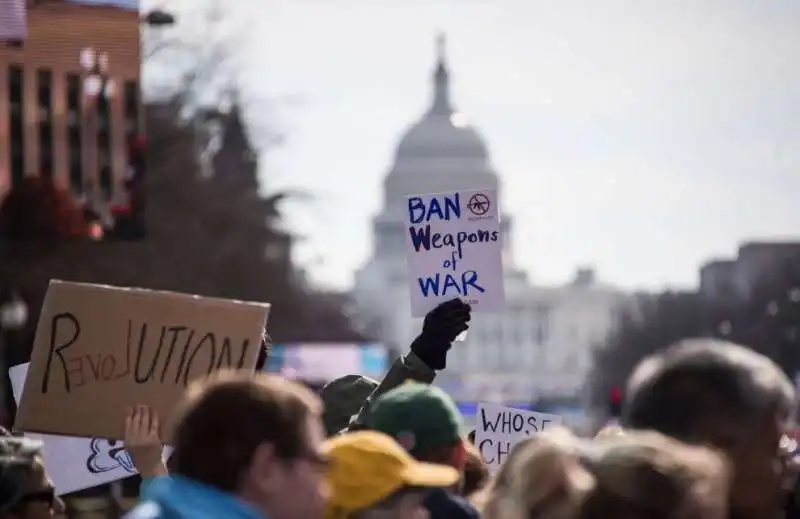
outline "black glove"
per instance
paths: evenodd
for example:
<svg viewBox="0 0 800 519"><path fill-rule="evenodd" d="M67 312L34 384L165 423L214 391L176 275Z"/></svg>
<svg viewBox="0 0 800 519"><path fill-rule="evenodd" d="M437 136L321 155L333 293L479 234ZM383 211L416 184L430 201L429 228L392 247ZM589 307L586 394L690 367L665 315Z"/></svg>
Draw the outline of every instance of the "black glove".
<svg viewBox="0 0 800 519"><path fill-rule="evenodd" d="M425 317L422 331L412 343L410 347L411 351L430 368L434 370L445 370L447 353L456 337L469 328L468 324L471 318L471 306L458 299L454 299L449 301L442 303L428 313Z"/></svg>

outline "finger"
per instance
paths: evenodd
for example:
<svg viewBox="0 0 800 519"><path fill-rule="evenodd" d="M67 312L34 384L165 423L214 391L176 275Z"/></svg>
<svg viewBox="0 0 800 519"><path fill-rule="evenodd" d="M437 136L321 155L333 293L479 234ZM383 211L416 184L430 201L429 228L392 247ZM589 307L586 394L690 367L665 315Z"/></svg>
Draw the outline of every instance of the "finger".
<svg viewBox="0 0 800 519"><path fill-rule="evenodd" d="M152 435L156 435L157 437L159 430L159 420L158 415L154 410L151 414L150 430L150 434Z"/></svg>
<svg viewBox="0 0 800 519"><path fill-rule="evenodd" d="M461 303L460 299L456 298L442 303L435 308L431 313L444 314L448 313L452 310L459 307Z"/></svg>
<svg viewBox="0 0 800 519"><path fill-rule="evenodd" d="M470 313L461 309L457 309L449 312L443 316L442 321L450 323L465 322L470 319Z"/></svg>
<svg viewBox="0 0 800 519"><path fill-rule="evenodd" d="M137 405L135 409L133 424L136 434L140 434L142 425L143 414L142 405Z"/></svg>
<svg viewBox="0 0 800 519"><path fill-rule="evenodd" d="M133 423L133 407L126 407L125 428L125 433L126 439L130 435Z"/></svg>
<svg viewBox="0 0 800 519"><path fill-rule="evenodd" d="M141 421L140 430L142 434L147 434L150 430L151 417L150 416L150 408L146 406L142 406L142 417Z"/></svg>

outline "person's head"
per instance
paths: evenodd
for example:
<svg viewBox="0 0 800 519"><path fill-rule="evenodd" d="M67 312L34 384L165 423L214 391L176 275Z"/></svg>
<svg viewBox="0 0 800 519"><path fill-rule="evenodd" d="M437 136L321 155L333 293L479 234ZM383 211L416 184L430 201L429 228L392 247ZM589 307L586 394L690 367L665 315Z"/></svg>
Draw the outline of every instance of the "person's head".
<svg viewBox="0 0 800 519"><path fill-rule="evenodd" d="M463 473L463 481L462 494L468 497L478 491L485 486L489 478L489 472L487 467L478 448L473 443L466 443L466 461Z"/></svg>
<svg viewBox="0 0 800 519"><path fill-rule="evenodd" d="M378 386L378 382L362 375L351 374L332 380L321 389L320 396L324 404L323 422L328 436L333 436L349 426L351 418L358 413L368 398Z"/></svg>
<svg viewBox="0 0 800 519"><path fill-rule="evenodd" d="M429 385L415 382L408 382L382 395L373 403L368 425L372 429L385 433L391 436L418 460L450 465L463 472L466 456L463 423L463 418L455 403L449 395L440 389Z"/></svg>
<svg viewBox="0 0 800 519"><path fill-rule="evenodd" d="M3 519L47 519L64 511L63 502L56 496L54 488L45 471L42 458L42 443L24 437L0 436L0 507Z"/></svg>
<svg viewBox="0 0 800 519"><path fill-rule="evenodd" d="M636 433L587 442L579 440L566 431L555 429L517 444L488 486L475 501L482 510L484 519L605 519L610 517L629 519L724 519L727 511L727 466L723 457L709 448L689 446L656 433Z"/></svg>
<svg viewBox="0 0 800 519"><path fill-rule="evenodd" d="M731 507L737 517L767 517L783 506L782 481L785 476L787 453L781 448L785 426L795 400L794 386L780 368L763 355L736 344L712 339L694 339L683 341L642 361L630 378L623 407L622 426L626 429L651 429L689 443L711 445L724 451L733 462L734 474Z"/></svg>
<svg viewBox="0 0 800 519"><path fill-rule="evenodd" d="M238 496L254 505L272 519L315 519L321 517L327 492L324 476L327 463L321 449L324 435L320 418L321 404L318 398L307 389L291 381L261 373L256 374L239 371L223 371L192 385L176 411L170 443L174 448L171 458L171 469L174 473Z"/></svg>
<svg viewBox="0 0 800 519"><path fill-rule="evenodd" d="M338 436L326 441L324 449L330 463L328 477L331 493L326 508L325 519L427 519L427 510L423 505L428 489L450 487L458 481L459 473L452 467L416 461L398 444L390 436L374 431L359 431Z"/></svg>

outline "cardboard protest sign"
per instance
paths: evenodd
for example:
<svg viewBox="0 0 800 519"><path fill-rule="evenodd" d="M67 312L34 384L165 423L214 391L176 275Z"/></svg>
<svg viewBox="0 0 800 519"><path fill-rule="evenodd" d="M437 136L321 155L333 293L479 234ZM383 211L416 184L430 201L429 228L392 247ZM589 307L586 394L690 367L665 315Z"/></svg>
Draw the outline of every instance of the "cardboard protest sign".
<svg viewBox="0 0 800 519"><path fill-rule="evenodd" d="M412 316L420 318L443 301L458 298L471 305L475 311L497 311L503 309L505 301L502 259L502 236L500 227L497 194L496 190L487 189L415 196L408 197L406 220L406 247L409 267Z"/></svg>
<svg viewBox="0 0 800 519"><path fill-rule="evenodd" d="M533 436L554 426L563 424L561 416L518 409L497 404L479 403L476 419L475 443L490 471L494 471L501 466L513 446L528 437Z"/></svg>
<svg viewBox="0 0 800 519"><path fill-rule="evenodd" d="M262 335L269 311L269 304L233 301L166 292L56 281L51 281L42 307L27 377L15 427L22 431L67 435L123 439L125 407L137 404L147 405L157 411L165 428L173 408L190 381L224 368L254 369Z"/></svg>
<svg viewBox="0 0 800 519"><path fill-rule="evenodd" d="M58 496L123 479L137 473L127 452L120 441L97 438L88 438L35 434L29 433L25 436L43 441L43 463ZM25 363L8 369L15 400L19 404L29 365ZM171 453L171 448L165 446L164 455L165 460Z"/></svg>

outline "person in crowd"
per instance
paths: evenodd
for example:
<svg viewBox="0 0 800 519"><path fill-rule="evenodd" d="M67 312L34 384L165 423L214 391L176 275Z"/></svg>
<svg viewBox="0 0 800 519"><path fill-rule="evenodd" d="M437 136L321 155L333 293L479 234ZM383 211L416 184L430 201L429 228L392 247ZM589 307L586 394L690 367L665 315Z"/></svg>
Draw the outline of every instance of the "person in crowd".
<svg viewBox="0 0 800 519"><path fill-rule="evenodd" d="M23 437L14 437L9 435L0 437L0 513L3 519L48 519L53 516L64 512L64 504L56 494L55 490L46 473L42 457L42 442Z"/></svg>
<svg viewBox="0 0 800 519"><path fill-rule="evenodd" d="M332 381L322 388L320 395L325 405L325 411L323 418L328 436L336 434L346 429L361 429L368 421L372 402L381 395L409 380L430 384L438 371L445 369L448 352L456 338L468 329L471 316L471 307L457 298L440 304L425 316L421 332L410 345L410 352L395 361L381 383L359 375L348 375Z"/></svg>
<svg viewBox="0 0 800 519"><path fill-rule="evenodd" d="M141 501L128 515L128 519L186 519L194 517L236 517L243 519L322 519L329 488L325 477L327 461L321 447L325 437L321 419L322 406L318 397L299 384L263 373L250 373L239 371L219 371L207 379L193 382L172 419L174 424L169 443L174 448L170 461L170 475L153 479L143 489Z"/></svg>
<svg viewBox="0 0 800 519"><path fill-rule="evenodd" d="M357 431L333 437L325 442L324 451L328 458L329 466L327 478L330 486L330 497L326 506L325 519L427 519L427 513L423 504L427 491L455 485L460 477L458 471L448 466L420 462L414 459L388 435L373 431Z"/></svg>
<svg viewBox="0 0 800 519"><path fill-rule="evenodd" d="M367 423L368 428L390 435L417 460L451 466L463 475L467 458L465 433L462 416L452 398L439 388L418 382L409 381L382 395L374 401ZM449 489L440 489L430 492L424 503L433 519L478 518L477 510L458 494L462 491L459 485Z"/></svg>
<svg viewBox="0 0 800 519"><path fill-rule="evenodd" d="M466 442L466 461L463 473L462 495L468 499L486 485L489 479L489 472L487 467L478 448L471 442Z"/></svg>
<svg viewBox="0 0 800 519"><path fill-rule="evenodd" d="M688 443L714 446L730 458L734 468L729 516L733 519L767 519L780 516L786 500L784 488L790 454L786 449L785 433L795 402L795 391L792 383L779 367L766 357L740 345L714 339L692 339L683 341L642 361L630 377L623 406L621 424L626 431L651 429Z"/></svg>
<svg viewBox="0 0 800 519"><path fill-rule="evenodd" d="M158 413L143 404L129 407L126 414L124 443L134 465L142 479L145 485L150 478L168 475L169 458L165 461L163 455L163 443L159 435L160 426ZM265 331L263 335L255 366L255 373L264 371L271 349L272 344L270 335Z"/></svg>
<svg viewBox="0 0 800 519"><path fill-rule="evenodd" d="M581 441L565 429L553 429L517 444L488 486L475 497L474 501L480 508L484 519L724 519L727 512L728 466L723 456L709 448L687 445L654 432L630 434L591 441Z"/></svg>

